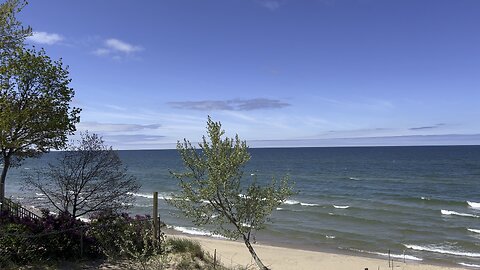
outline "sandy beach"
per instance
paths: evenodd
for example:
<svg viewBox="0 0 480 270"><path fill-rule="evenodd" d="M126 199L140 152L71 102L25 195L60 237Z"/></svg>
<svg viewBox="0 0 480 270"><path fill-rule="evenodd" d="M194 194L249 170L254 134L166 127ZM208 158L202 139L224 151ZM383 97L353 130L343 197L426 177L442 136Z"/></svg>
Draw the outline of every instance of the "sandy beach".
<svg viewBox="0 0 480 270"><path fill-rule="evenodd" d="M257 244L253 245L264 264L275 270L299 270L304 269L327 270L351 270L356 269L383 270L392 269L388 264L388 259L379 259L322 252L310 251ZM167 237L185 237L199 242L206 251L212 254L216 248L217 256L225 266L252 266L251 269L256 269L253 261L243 243L234 241L215 239L200 237L192 237L184 235L170 235ZM412 261L406 261L406 263L396 260L393 264L393 269L412 270L442 270L469 269L467 268L438 266L419 263Z"/></svg>

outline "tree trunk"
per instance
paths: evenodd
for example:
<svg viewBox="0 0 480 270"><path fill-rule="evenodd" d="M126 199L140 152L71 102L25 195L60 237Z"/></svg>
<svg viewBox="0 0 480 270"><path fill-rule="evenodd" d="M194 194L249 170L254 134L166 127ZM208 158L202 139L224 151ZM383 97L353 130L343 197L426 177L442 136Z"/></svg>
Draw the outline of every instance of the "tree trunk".
<svg viewBox="0 0 480 270"><path fill-rule="evenodd" d="M270 269L265 266L257 255L254 249L251 245L249 240L246 236L242 234L244 242L247 247L249 251L256 263L259 268L259 269L264 270L268 270Z"/></svg>
<svg viewBox="0 0 480 270"><path fill-rule="evenodd" d="M1 176L0 179L0 202L4 203L3 202L3 201L5 197L5 182L8 170L10 166L10 157L5 157Z"/></svg>

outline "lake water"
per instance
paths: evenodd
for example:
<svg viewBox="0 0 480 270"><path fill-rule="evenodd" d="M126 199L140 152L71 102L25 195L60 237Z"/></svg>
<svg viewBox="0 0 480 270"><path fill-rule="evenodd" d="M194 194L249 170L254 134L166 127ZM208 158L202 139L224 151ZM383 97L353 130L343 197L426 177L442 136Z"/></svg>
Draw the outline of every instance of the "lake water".
<svg viewBox="0 0 480 270"><path fill-rule="evenodd" d="M315 250L331 249L375 256L386 256L389 249L395 257L411 259L429 262L480 266L480 146L443 146L439 147L352 147L316 148L250 149L252 158L245 170L245 177L255 173L260 181L270 181L272 176L279 177L289 173L298 193L276 209L266 229L257 233L256 240L302 247ZM131 211L135 213L151 213L152 204L152 192L158 191L162 199L179 190L176 180L171 177L170 171L181 171L183 166L176 150L151 150L147 151L119 151L123 161L142 186ZM48 154L39 159L25 161L23 166L10 171L7 180L7 195L28 205L41 205L44 199L33 192L27 193L23 190L23 174L29 173L53 160L58 153ZM161 219L178 231L193 234L208 234L208 229L196 228L182 217L177 217L180 213L160 199L160 209Z"/></svg>

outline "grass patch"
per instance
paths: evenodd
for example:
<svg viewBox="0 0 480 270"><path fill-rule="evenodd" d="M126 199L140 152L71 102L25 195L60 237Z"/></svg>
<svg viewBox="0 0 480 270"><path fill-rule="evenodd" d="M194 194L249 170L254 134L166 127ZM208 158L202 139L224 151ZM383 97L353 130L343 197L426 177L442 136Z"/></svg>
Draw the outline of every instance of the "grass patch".
<svg viewBox="0 0 480 270"><path fill-rule="evenodd" d="M196 241L183 238L171 238L167 240L167 246L169 246L171 250L171 252L176 253L187 253L191 254L192 258L198 258L202 260L205 258L205 254L200 244Z"/></svg>

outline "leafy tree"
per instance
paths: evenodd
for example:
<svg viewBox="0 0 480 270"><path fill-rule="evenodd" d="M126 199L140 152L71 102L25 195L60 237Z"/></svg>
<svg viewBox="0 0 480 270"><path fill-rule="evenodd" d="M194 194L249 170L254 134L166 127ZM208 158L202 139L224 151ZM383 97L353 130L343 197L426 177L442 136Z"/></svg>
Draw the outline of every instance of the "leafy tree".
<svg viewBox="0 0 480 270"><path fill-rule="evenodd" d="M134 177L127 174L127 170L116 152L104 144L102 138L95 134L82 133L78 144L70 144L57 160L57 164L49 164L49 169L38 173L37 177L30 176L26 179L28 185L39 190L57 210L70 215L75 218L91 213L116 212L126 209L133 198L132 193L137 192L139 188Z"/></svg>
<svg viewBox="0 0 480 270"><path fill-rule="evenodd" d="M22 8L26 5L26 1L20 0L8 0L0 5L0 64L1 64L12 55L16 52L15 51L22 48L25 38L29 36L32 32L30 27L23 27L21 23L16 19L15 15L22 10Z"/></svg>
<svg viewBox="0 0 480 270"><path fill-rule="evenodd" d="M68 69L64 67L62 61L52 61L43 50L27 49L23 46L24 39L31 33L30 28L23 28L14 16L22 9L26 2L21 0L8 0L0 5L0 128L0 160L3 164L2 172L0 178L0 202L5 197L5 185L7 173L10 167L18 166L23 159L37 156L52 149L58 149L64 146L67 140L67 136L75 131L75 124L79 122L80 109L69 107L74 95L74 90L68 86L70 82Z"/></svg>
<svg viewBox="0 0 480 270"><path fill-rule="evenodd" d="M221 128L220 122L213 122L209 116L207 124L208 139L204 136L202 141L199 145L200 149L196 149L186 138L183 143L178 142L177 147L186 168L186 172L173 174L180 182L181 192L174 195L168 202L178 208L198 226L209 225L215 227L215 233L234 239L241 237L256 263L260 269L268 269L260 260L251 244L250 239L252 231L262 229L269 216L274 209L293 194L292 188L288 181L288 177L284 177L279 183L273 179L270 185L262 186L258 184L255 176L248 183L242 182L243 168L250 158L246 142L239 139L237 134L234 140L227 137L223 138L225 132Z"/></svg>

